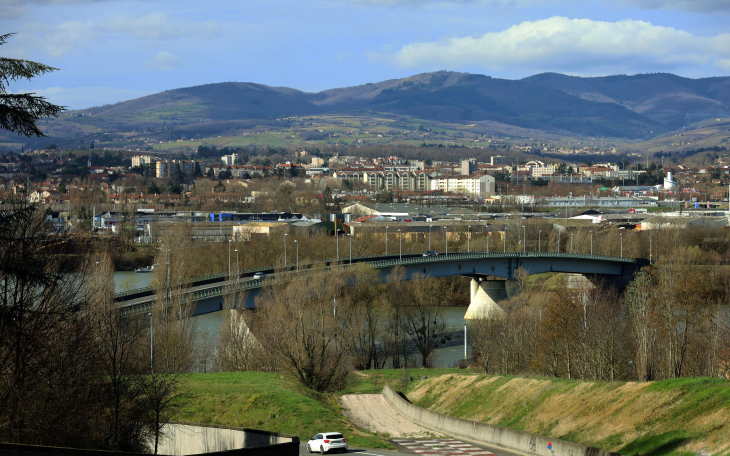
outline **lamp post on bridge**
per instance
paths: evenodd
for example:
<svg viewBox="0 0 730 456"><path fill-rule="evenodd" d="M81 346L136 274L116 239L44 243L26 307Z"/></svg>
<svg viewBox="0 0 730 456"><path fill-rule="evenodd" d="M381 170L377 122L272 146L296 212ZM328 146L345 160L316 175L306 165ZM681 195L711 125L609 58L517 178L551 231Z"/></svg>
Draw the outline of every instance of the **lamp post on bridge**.
<svg viewBox="0 0 730 456"><path fill-rule="evenodd" d="M298 253L299 249L298 244L298 240L295 240L294 242L296 246L296 271L298 276L299 270L299 257Z"/></svg>
<svg viewBox="0 0 730 456"><path fill-rule="evenodd" d="M445 227L445 255L448 256L448 227Z"/></svg>
<svg viewBox="0 0 730 456"><path fill-rule="evenodd" d="M347 235L349 239L349 251L350 249L349 256L349 265L352 265L352 237L350 233L347 234Z"/></svg>
<svg viewBox="0 0 730 456"><path fill-rule="evenodd" d="M335 231L336 243L337 255L336 253L337 259L337 263L339 263L339 229L337 228L336 221L335 222Z"/></svg>
<svg viewBox="0 0 730 456"><path fill-rule="evenodd" d="M388 252L388 230L389 226L386 226L385 229L385 253L387 256Z"/></svg>
<svg viewBox="0 0 730 456"><path fill-rule="evenodd" d="M485 228L487 236L487 253L489 253L490 243L491 236L488 228L488 221L485 221Z"/></svg>
<svg viewBox="0 0 730 456"><path fill-rule="evenodd" d="M541 252L541 231L543 230L539 230L538 235L538 252Z"/></svg>
<svg viewBox="0 0 730 456"><path fill-rule="evenodd" d="M228 244L228 260L229 272L229 279L230 281L231 271L231 247L232 239L229 239Z"/></svg>
<svg viewBox="0 0 730 456"><path fill-rule="evenodd" d="M622 259L623 257L623 233L620 233L620 255Z"/></svg>
<svg viewBox="0 0 730 456"><path fill-rule="evenodd" d="M525 225L522 226L523 230L523 253L526 253L526 229Z"/></svg>
<svg viewBox="0 0 730 456"><path fill-rule="evenodd" d="M468 226L467 246L467 253L470 253L470 232L471 226Z"/></svg>
<svg viewBox="0 0 730 456"><path fill-rule="evenodd" d="M505 227L503 233L503 253L506 253L506 232L508 228L509 227Z"/></svg>
<svg viewBox="0 0 730 456"><path fill-rule="evenodd" d="M431 250L431 232L432 226L430 223L429 226L428 243L428 250Z"/></svg>
<svg viewBox="0 0 730 456"><path fill-rule="evenodd" d="M287 262L287 239L288 233L285 233L284 236L284 266L286 266Z"/></svg>
<svg viewBox="0 0 730 456"><path fill-rule="evenodd" d="M239 251L238 249L235 249L237 264L237 271L236 280L238 281L240 277L240 270Z"/></svg>
<svg viewBox="0 0 730 456"><path fill-rule="evenodd" d="M398 229L399 237L399 260L402 260L402 233L401 229Z"/></svg>

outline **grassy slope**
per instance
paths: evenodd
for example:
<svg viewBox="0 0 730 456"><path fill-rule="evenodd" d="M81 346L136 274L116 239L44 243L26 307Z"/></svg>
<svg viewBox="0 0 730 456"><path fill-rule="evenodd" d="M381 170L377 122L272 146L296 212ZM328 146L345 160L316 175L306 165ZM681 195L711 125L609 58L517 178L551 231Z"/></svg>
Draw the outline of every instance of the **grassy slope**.
<svg viewBox="0 0 730 456"><path fill-rule="evenodd" d="M719 379L679 379L651 383L585 382L575 380L486 376L466 370L448 369L409 369L357 372L352 375L346 389L339 394L380 393L385 382L406 393L414 403L445 414L533 432L608 449L629 455L691 455L706 447L714 455L730 455L730 434L725 427L730 421L730 382ZM296 434L303 439L323 430L339 430L346 433L353 445L375 448L394 448L382 437L356 429L341 415L335 395L322 395L307 391L290 378L276 374L253 372L212 374L192 374L187 377L193 396L179 418L188 421L249 427Z"/></svg>
<svg viewBox="0 0 730 456"><path fill-rule="evenodd" d="M410 400L419 405L449 415L532 432L591 445L631 455L694 454L707 447L713 454L728 454L730 450L730 436L726 427L730 420L730 381L704 378L670 380L651 383L625 383L587 382L557 379L543 379L456 374L441 376L409 385L405 390Z"/></svg>
<svg viewBox="0 0 730 456"><path fill-rule="evenodd" d="M357 430L340 414L336 400L332 396L313 393L299 386L294 380L278 374L255 372L239 372L237 373L203 374L192 374L186 377L186 385L191 389L193 396L177 418L184 421L246 427L295 434L303 440L319 432L338 431L345 433L352 445L363 446L371 448L395 448L379 436Z"/></svg>

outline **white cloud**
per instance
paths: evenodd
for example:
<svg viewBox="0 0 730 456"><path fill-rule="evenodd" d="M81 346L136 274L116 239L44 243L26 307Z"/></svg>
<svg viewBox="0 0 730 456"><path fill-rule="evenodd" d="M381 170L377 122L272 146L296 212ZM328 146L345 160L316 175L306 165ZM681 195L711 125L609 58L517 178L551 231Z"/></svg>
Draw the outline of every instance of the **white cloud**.
<svg viewBox="0 0 730 456"><path fill-rule="evenodd" d="M110 1L113 0L0 0L0 18L12 18L27 17L33 14L30 7L34 5L48 6L59 5L98 3Z"/></svg>
<svg viewBox="0 0 730 456"><path fill-rule="evenodd" d="M351 3L382 7L445 5L466 5L470 4L503 8L529 8L535 6L554 6L558 4L570 4L569 0L349 0ZM730 12L730 0L585 0L581 3L591 6L591 4L597 5L602 3L608 6L613 6L617 3L640 9L653 10L657 9L686 11L704 13L710 13L724 11Z"/></svg>
<svg viewBox="0 0 730 456"><path fill-rule="evenodd" d="M706 13L722 11L730 11L730 1L726 0L620 0L620 3L626 4L644 9L656 9L677 10Z"/></svg>
<svg viewBox="0 0 730 456"><path fill-rule="evenodd" d="M152 14L143 16L116 16L110 19L91 22L68 21L55 25L32 22L24 24L17 34L8 43L14 56L29 55L36 49L41 49L53 58L58 57L74 49L104 40L122 36L151 41L189 37L208 38L216 36L220 31L220 27L216 22L206 21L197 23L174 21L164 14Z"/></svg>
<svg viewBox="0 0 730 456"><path fill-rule="evenodd" d="M150 92L130 89L122 89L106 87L83 87L69 88L51 87L43 89L36 89L19 91L19 93L27 93L31 92L37 95L45 97L52 103L68 107L71 109L81 109L124 101L136 98L150 94Z"/></svg>
<svg viewBox="0 0 730 456"><path fill-rule="evenodd" d="M146 63L146 67L153 70L170 71L183 67L185 64L183 60L176 56L170 53L165 51L159 53Z"/></svg>
<svg viewBox="0 0 730 456"><path fill-rule="evenodd" d="M694 66L725 67L724 59L730 58L730 33L705 37L668 27L656 26L644 21L628 20L611 22L553 17L548 19L518 24L498 32L492 32L479 36L452 38L439 41L408 44L393 54L369 54L370 60L384 62L407 68L422 68L427 69L479 67L491 71L516 71L524 73L554 71L583 75L670 71Z"/></svg>
<svg viewBox="0 0 730 456"><path fill-rule="evenodd" d="M133 36L137 38L149 40L169 39L185 36L193 36L210 37L217 34L220 25L213 21L208 21L197 23L183 23L170 21L167 15L158 13L144 16L132 17L116 17L103 24L103 29L109 31L120 34Z"/></svg>

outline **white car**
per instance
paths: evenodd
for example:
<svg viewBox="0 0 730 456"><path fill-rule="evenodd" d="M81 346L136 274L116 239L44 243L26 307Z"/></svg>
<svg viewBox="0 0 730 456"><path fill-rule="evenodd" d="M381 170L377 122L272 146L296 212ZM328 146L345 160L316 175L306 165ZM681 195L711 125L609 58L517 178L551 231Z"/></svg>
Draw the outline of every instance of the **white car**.
<svg viewBox="0 0 730 456"><path fill-rule="evenodd" d="M266 278L267 274L263 272L258 272L254 274L253 279L262 279Z"/></svg>
<svg viewBox="0 0 730 456"><path fill-rule="evenodd" d="M316 451L318 451L323 454L332 450L340 450L347 453L348 449L347 439L340 433L332 432L327 432L325 433L320 433L314 436L307 444L307 449L309 453Z"/></svg>

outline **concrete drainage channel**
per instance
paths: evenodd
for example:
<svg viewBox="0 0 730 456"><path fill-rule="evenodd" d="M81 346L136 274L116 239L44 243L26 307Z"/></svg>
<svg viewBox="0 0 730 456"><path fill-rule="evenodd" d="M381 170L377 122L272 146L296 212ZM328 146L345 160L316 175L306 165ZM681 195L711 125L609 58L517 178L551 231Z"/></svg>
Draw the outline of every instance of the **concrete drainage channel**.
<svg viewBox="0 0 730 456"><path fill-rule="evenodd" d="M417 406L407 401L388 385L386 384L383 390L382 395L386 402L399 414L405 418L425 428L432 430L436 433L464 439L479 444L495 447L522 454L540 456L620 456L618 453L530 433L447 416ZM393 442L399 443L397 439Z"/></svg>

